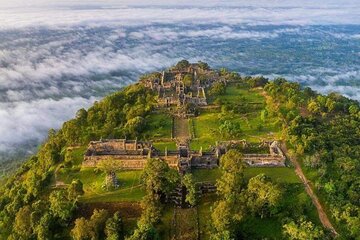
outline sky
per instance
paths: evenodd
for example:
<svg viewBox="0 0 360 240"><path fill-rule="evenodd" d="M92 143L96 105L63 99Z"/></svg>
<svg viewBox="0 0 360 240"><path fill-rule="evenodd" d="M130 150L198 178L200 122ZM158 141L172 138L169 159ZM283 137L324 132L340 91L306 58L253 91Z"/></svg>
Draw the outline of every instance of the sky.
<svg viewBox="0 0 360 240"><path fill-rule="evenodd" d="M360 100L360 2L351 0L341 1L202 1L146 1L18 1L0 0L0 160L20 150L31 152L34 146L43 141L50 128L58 129L63 122L73 117L79 108L88 107L107 94L134 82L141 74L168 67L184 58L194 61L206 61L215 67L227 67L242 74L252 75L261 74L271 78L282 76L325 93L336 91L354 99Z"/></svg>

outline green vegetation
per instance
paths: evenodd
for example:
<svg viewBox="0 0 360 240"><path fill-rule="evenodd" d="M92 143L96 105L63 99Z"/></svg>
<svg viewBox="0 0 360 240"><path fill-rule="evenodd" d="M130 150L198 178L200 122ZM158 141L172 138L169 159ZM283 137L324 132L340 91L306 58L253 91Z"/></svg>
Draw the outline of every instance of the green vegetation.
<svg viewBox="0 0 360 240"><path fill-rule="evenodd" d="M177 150L177 147L175 142L173 141L169 141L165 142L154 142L153 144L155 148L163 152L166 150L164 149L171 150Z"/></svg>
<svg viewBox="0 0 360 240"><path fill-rule="evenodd" d="M280 135L281 123L277 117L267 115L265 100L259 89L253 90L235 83L227 85L225 94L219 95L215 99L214 103L220 107L222 111L210 110L201 111L200 115L193 119L193 125L196 138L192 139L191 147L195 149L199 149L202 147L209 150L210 146L214 146L216 141L235 139L245 139L250 142L258 142L262 139L271 139L278 138Z"/></svg>
<svg viewBox="0 0 360 240"><path fill-rule="evenodd" d="M286 138L294 157L300 157L307 173L312 173L308 176L314 183L315 189L326 203L329 215L336 224L336 228L344 238L355 239L360 237L359 221L360 217L360 207L359 176L360 162L359 139L358 134L360 130L360 118L359 103L348 99L336 93L332 93L327 96L320 95L308 88L302 89L299 84L289 82L280 78L266 85L265 89L269 97L267 102L269 114L280 117L283 122L283 134ZM301 230L301 223L294 223L290 226L298 226Z"/></svg>
<svg viewBox="0 0 360 240"><path fill-rule="evenodd" d="M167 139L171 138L172 124L172 119L170 115L169 114L161 113L154 113L149 115L146 119L146 123L144 129L145 129L144 133L144 137L147 139L153 139L151 140L162 139Z"/></svg>
<svg viewBox="0 0 360 240"><path fill-rule="evenodd" d="M220 169L218 168L214 168L216 169L195 169L192 171L193 177L195 182L216 182L216 181L221 175Z"/></svg>
<svg viewBox="0 0 360 240"><path fill-rule="evenodd" d="M274 181L278 183L288 183L290 184L295 183L299 183L301 182L299 178L295 173L294 169L290 168L282 167L273 168L259 167L256 167L252 168L246 168L244 172L244 175L245 179L249 179L256 176L260 174L264 174L269 177Z"/></svg>
<svg viewBox="0 0 360 240"><path fill-rule="evenodd" d="M125 88L95 103L92 108L79 110L75 118L65 123L58 131L50 130L48 138L39 149L38 153L25 162L0 188L0 239L131 239L170 239L174 236L207 239L326 239L331 237L321 226L316 209L293 168L288 167L268 168L263 167L255 168L245 167L242 158L243 153L264 153L264 148L254 147L231 149L220 159L220 167L215 169L193 169L191 174L180 176L178 172L159 159L149 159L144 169L140 171L122 169L110 160L96 168L88 168L80 166L89 141L104 138L135 138L152 141L155 148L161 151L177 149L175 141L172 137L173 121L169 112L180 110L157 108L155 94L140 83ZM359 223L359 171L360 147L359 136L360 108L358 103L337 94L320 95L307 88L303 89L297 84L280 79L269 81L262 77L242 77L238 74L222 69L217 72L226 83L218 82L207 90L210 97L210 106L185 106L197 116L181 123L182 128L174 129L178 138L191 138L190 145L193 150L211 150L216 141L246 139L252 147L264 139L282 139L286 142L291 156L300 160L305 173L323 202L342 239L356 239L360 237ZM187 194L183 200L194 208L180 210L163 200L170 197L176 187ZM198 188L202 182L216 183L217 193L205 193L198 197ZM113 171L119 184L118 188L107 188L105 181L107 175ZM190 67L190 63L184 60L175 65L175 69L182 71ZM184 79L188 86L193 83L193 75L189 74ZM208 64L200 62L198 67L204 70L209 69ZM160 77L160 73L146 75L155 80ZM205 72L199 75L199 81L207 81ZM126 206L119 211L119 205Z"/></svg>
<svg viewBox="0 0 360 240"><path fill-rule="evenodd" d="M101 202L130 201L140 201L144 194L140 181L141 171L117 171L117 176L120 186L119 188L110 192L104 188L105 180L106 173L98 171L94 168L83 168L79 171L74 171L67 172L66 169L59 171L58 176L58 181L62 181L66 184L70 184L73 179L79 179L84 185L84 195L80 199L80 201L89 202Z"/></svg>
<svg viewBox="0 0 360 240"><path fill-rule="evenodd" d="M294 169L290 168L282 167L273 168L263 167L249 167L244 170L244 178L247 180L260 174L264 174L268 176L276 182L281 183L299 183L301 182L298 176L295 174ZM218 168L210 170L204 169L197 169L193 170L193 176L195 182L208 182L206 181L215 182L219 178L221 174L220 170Z"/></svg>

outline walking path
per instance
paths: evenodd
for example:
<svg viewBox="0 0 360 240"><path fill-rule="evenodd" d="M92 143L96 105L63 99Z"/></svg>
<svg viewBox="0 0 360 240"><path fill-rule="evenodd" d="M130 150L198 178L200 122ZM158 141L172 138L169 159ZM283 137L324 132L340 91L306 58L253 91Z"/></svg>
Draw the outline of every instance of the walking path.
<svg viewBox="0 0 360 240"><path fill-rule="evenodd" d="M287 149L285 145L282 145L282 149L285 154L291 161L294 164L296 173L299 177L303 183L306 191L307 193L310 197L317 210L319 218L323 226L331 231L335 236L338 235L338 234L333 226L330 221L320 202L318 198L314 192L311 187L311 183L306 177L303 172L300 164L296 158L294 157L289 157L287 153Z"/></svg>
<svg viewBox="0 0 360 240"><path fill-rule="evenodd" d="M175 117L174 120L174 138L175 138L181 141L182 140L186 140L190 139L189 127L189 123L188 119Z"/></svg>

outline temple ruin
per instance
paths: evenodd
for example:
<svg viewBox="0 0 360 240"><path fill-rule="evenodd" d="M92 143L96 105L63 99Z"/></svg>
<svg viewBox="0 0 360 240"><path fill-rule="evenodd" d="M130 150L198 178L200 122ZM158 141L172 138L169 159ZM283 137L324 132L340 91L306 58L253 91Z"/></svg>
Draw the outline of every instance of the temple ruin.
<svg viewBox="0 0 360 240"><path fill-rule="evenodd" d="M159 77L145 79L142 81L145 86L157 92L159 106L165 107L172 106L181 106L190 103L199 106L203 106L207 105L207 98L205 89L211 86L213 82L219 80L218 73L210 69L202 69L199 65L195 63L184 69L171 68L166 71L162 71ZM186 77L188 81L184 81Z"/></svg>
<svg viewBox="0 0 360 240"><path fill-rule="evenodd" d="M142 169L145 165L148 158L158 158L163 160L171 167L178 169L180 173L185 173L197 168L210 169L218 167L220 157L233 147L234 141L222 142L217 143L214 149L210 151L195 150L191 150L188 143L178 144L178 150L171 150L159 151L153 146L151 142L147 142L135 140L119 139L105 139L107 140L93 141L90 143L84 157L83 166L88 167L96 167L100 161L105 161L109 159L119 161L122 169ZM243 154L243 159L248 165L253 167L274 166L280 167L285 165L285 156L281 150L278 141L270 141L261 145L266 144L269 150L268 154ZM245 141L240 144L247 144Z"/></svg>

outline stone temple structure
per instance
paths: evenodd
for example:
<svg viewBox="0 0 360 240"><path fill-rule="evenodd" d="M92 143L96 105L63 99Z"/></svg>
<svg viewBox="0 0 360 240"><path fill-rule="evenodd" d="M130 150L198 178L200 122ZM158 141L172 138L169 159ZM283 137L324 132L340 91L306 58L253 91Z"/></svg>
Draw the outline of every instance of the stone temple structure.
<svg viewBox="0 0 360 240"><path fill-rule="evenodd" d="M194 168L201 168L210 169L218 167L220 158L229 148L229 142L224 142L218 143L216 147L211 151L203 151L200 149L199 151L191 150L188 144L178 144L178 149L172 151L165 149L165 151L160 151L155 148L151 142L147 142L135 140L119 139L105 139L107 140L93 141L90 143L84 157L83 166L90 167L96 167L100 161L105 161L112 159L120 162L123 169L141 169L145 166L146 162L149 158L158 158L163 160L171 167L177 168L181 173L185 173ZM243 157L245 162L250 166L285 166L285 157L279 146L277 141L268 142L269 154L244 154Z"/></svg>
<svg viewBox="0 0 360 240"><path fill-rule="evenodd" d="M218 73L210 69L203 69L197 63L191 64L186 69L180 69L172 68L161 72L158 77L145 79L143 82L145 86L150 88L158 93L159 98L158 102L160 106L181 106L188 103L194 104L198 106L203 106L207 105L207 98L205 89L211 86L213 82L219 80Z"/></svg>

